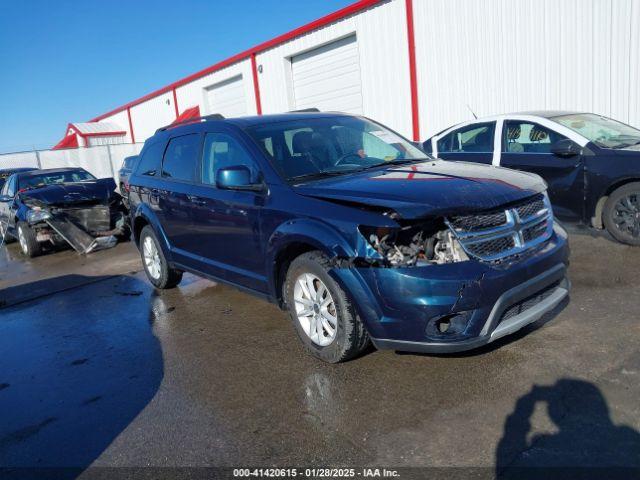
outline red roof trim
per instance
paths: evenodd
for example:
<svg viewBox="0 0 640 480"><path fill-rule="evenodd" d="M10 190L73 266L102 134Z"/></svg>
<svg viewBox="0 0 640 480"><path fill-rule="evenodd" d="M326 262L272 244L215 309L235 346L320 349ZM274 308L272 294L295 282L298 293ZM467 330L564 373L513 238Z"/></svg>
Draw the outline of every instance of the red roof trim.
<svg viewBox="0 0 640 480"><path fill-rule="evenodd" d="M417 142L420 138L419 113L419 102L415 49L415 37L413 11L413 0L406 0L405 4L406 8L407 33L408 37L409 71L410 69L410 87L412 118L412 126L413 140Z"/></svg>
<svg viewBox="0 0 640 480"><path fill-rule="evenodd" d="M67 135L52 148L52 150L65 149L74 148L78 148L78 140L76 134L72 135Z"/></svg>
<svg viewBox="0 0 640 480"><path fill-rule="evenodd" d="M255 99L257 115L261 115L262 113L261 101L258 75L258 71L257 66L256 57L255 53L251 53L251 62L253 82Z"/></svg>
<svg viewBox="0 0 640 480"><path fill-rule="evenodd" d="M187 109L180 114L175 120L172 124L194 118L199 118L200 116L200 111L199 106L195 106Z"/></svg>
<svg viewBox="0 0 640 480"><path fill-rule="evenodd" d="M302 35L354 14L358 13L382 2L384 0L360 0L354 3L314 21L281 35L222 61L148 94L135 100L90 120L90 122L96 122L137 105L153 98L189 83L197 79L245 59Z"/></svg>
<svg viewBox="0 0 640 480"><path fill-rule="evenodd" d="M88 133L80 136L87 137L92 137L113 136L121 136L126 135L127 131L116 131L112 132L104 132Z"/></svg>
<svg viewBox="0 0 640 480"><path fill-rule="evenodd" d="M173 97L174 107L176 119L179 117L179 112L177 98L176 90L177 89L173 88Z"/></svg>
<svg viewBox="0 0 640 480"><path fill-rule="evenodd" d="M76 134L83 138L89 137L110 136L115 136L126 135L126 131L99 132L89 133L84 133L79 131L79 129L70 123L67 128L65 136L67 136L72 128Z"/></svg>
<svg viewBox="0 0 640 480"><path fill-rule="evenodd" d="M130 108L125 109L127 110L128 121L130 130L131 139L131 143L135 143L135 138L133 126L131 116Z"/></svg>

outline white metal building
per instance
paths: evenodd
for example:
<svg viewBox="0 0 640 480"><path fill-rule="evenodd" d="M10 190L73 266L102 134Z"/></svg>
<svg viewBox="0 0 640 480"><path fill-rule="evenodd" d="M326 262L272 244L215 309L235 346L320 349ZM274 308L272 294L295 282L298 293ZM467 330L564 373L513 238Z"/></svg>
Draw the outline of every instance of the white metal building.
<svg viewBox="0 0 640 480"><path fill-rule="evenodd" d="M233 116L280 112L311 107L362 114L380 121L414 140L425 139L452 124L470 119L472 109L479 117L513 111L545 109L591 111L640 127L640 0L362 0L343 9L248 50L91 120L118 126L125 142L142 142L159 127L171 123L185 112L216 113Z"/></svg>

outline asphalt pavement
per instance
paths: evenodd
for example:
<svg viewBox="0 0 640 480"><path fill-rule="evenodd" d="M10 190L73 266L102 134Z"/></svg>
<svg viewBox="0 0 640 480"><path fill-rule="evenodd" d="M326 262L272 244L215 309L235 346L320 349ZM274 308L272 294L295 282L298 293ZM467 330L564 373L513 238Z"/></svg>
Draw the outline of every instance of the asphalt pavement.
<svg viewBox="0 0 640 480"><path fill-rule="evenodd" d="M25 473L19 467L77 467L66 476L86 476L115 467L297 466L302 467L431 467L409 472L443 472L475 477L520 476L519 466L606 467L640 468L640 321L640 250L586 234L572 234L570 277L573 284L570 299L537 324L485 348L465 354L433 356L373 350L346 364L326 365L304 354L287 316L275 306L223 285L188 275L178 289L156 292L145 279L136 249L131 243L84 257L67 250L30 260L20 257L15 244L0 249L0 463L6 474Z"/></svg>

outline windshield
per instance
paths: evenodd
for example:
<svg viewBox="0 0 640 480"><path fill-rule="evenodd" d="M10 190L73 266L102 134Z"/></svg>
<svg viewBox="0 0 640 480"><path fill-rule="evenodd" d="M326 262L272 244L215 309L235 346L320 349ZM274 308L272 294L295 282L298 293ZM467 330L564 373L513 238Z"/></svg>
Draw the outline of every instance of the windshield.
<svg viewBox="0 0 640 480"><path fill-rule="evenodd" d="M597 145L604 148L618 149L640 144L640 131L630 126L608 118L593 114L571 114L551 118L555 121L575 131Z"/></svg>
<svg viewBox="0 0 640 480"><path fill-rule="evenodd" d="M349 173L388 164L409 162L427 158L426 154L407 140L382 126L368 120L358 117L336 116L332 117L311 118L270 124L250 128L248 132L261 147L271 160L274 166L287 181L293 182Z"/></svg>
<svg viewBox="0 0 640 480"><path fill-rule="evenodd" d="M72 170L74 171L69 171L46 173L35 175L31 175L20 178L19 183L20 190L24 190L56 184L79 182L96 179L91 174L83 170Z"/></svg>

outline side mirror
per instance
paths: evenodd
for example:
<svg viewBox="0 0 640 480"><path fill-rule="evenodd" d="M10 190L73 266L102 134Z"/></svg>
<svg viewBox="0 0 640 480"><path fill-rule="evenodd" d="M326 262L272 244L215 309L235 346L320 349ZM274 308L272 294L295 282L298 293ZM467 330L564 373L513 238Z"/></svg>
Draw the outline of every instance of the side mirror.
<svg viewBox="0 0 640 480"><path fill-rule="evenodd" d="M221 189L248 191L264 191L264 183L252 180L251 176L251 172L248 167L242 165L218 169L216 176L216 186Z"/></svg>
<svg viewBox="0 0 640 480"><path fill-rule="evenodd" d="M6 195L0 195L0 203L7 203L13 201L14 199L13 197Z"/></svg>
<svg viewBox="0 0 640 480"><path fill-rule="evenodd" d="M570 139L563 139L558 141L552 145L550 151L555 155L562 158L569 158L581 154L581 147Z"/></svg>

